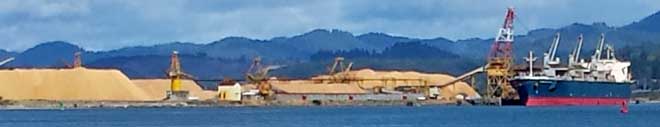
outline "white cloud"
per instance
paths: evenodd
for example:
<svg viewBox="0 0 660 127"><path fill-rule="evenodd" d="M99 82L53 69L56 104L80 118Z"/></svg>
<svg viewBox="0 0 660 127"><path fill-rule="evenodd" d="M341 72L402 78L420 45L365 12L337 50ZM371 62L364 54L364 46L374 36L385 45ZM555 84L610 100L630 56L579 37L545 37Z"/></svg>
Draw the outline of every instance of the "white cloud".
<svg viewBox="0 0 660 127"><path fill-rule="evenodd" d="M45 1L8 0L0 4L0 44L4 45L3 49L20 51L45 41L62 40L73 42L89 49L105 50L137 45L148 45L176 41L185 41L199 43L206 43L229 36L243 36L260 39L267 39L278 36L293 36L316 28L340 29L359 34L369 32L381 32L404 36L424 38L446 37L452 39L461 39L474 37L491 38L501 22L506 7L514 6L518 14L516 32L521 33L538 28L556 28L576 22L586 23L605 22L611 25L621 26L640 19L660 9L660 2L648 0L619 2L614 0L596 1L574 1L570 0L536 1L513 0L497 1L478 1L474 0L448 1L425 0L413 1L366 0L360 1L334 0L271 1L266 0L246 1L237 0L221 1L137 0L96 1L80 0Z"/></svg>

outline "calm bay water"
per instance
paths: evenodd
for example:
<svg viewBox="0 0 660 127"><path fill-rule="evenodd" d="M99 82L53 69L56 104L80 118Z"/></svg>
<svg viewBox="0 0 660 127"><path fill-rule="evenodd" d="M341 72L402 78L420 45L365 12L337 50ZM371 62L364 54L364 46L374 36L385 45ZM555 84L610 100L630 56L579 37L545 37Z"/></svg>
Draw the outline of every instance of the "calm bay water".
<svg viewBox="0 0 660 127"><path fill-rule="evenodd" d="M489 126L552 127L558 126L565 127L581 127L588 126L601 127L605 126L624 127L638 127L643 126L660 127L660 105L631 105L629 113L625 114L619 113L618 107L612 106L584 107L520 107L516 106L504 107L492 107L480 106L466 107L444 106L401 107L397 106L337 107L246 107L224 108L172 108L130 109L84 109L62 110L0 110L0 127L53 127L57 126L70 127L132 126L155 127L169 126L174 127L200 127L233 126L262 127L268 126L299 127L311 126L318 127L349 127L353 126L360 127L364 126L383 127L411 127L424 126L473 127Z"/></svg>

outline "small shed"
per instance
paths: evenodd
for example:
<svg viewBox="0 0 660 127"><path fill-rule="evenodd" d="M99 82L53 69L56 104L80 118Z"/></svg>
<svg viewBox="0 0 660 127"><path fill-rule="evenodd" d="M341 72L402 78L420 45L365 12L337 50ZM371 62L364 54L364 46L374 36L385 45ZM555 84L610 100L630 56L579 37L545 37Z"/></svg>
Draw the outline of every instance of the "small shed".
<svg viewBox="0 0 660 127"><path fill-rule="evenodd" d="M235 83L234 85L218 85L218 96L219 100L224 101L241 101L242 93L242 89L239 83Z"/></svg>

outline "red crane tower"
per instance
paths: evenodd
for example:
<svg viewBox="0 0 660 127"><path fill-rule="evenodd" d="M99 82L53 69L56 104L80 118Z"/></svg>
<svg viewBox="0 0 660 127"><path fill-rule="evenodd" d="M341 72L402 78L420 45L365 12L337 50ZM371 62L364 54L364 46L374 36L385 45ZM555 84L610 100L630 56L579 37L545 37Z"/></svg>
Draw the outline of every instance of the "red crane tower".
<svg viewBox="0 0 660 127"><path fill-rule="evenodd" d="M513 30L513 26L514 14L513 8L508 8L504 22L503 26L499 30L494 42L488 55L488 62L486 67L487 81L486 97L487 101L496 102L501 102L502 99L513 100L518 99L517 93L513 88L508 81L513 75L512 68L513 63L512 48L512 44L514 40Z"/></svg>

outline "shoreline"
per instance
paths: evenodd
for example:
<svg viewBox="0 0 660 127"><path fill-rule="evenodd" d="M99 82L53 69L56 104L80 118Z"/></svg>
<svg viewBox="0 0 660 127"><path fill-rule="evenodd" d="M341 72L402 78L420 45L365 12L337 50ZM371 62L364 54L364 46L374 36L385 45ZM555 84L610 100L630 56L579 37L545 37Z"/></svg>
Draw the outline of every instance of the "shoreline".
<svg viewBox="0 0 660 127"><path fill-rule="evenodd" d="M109 109L118 108L193 108L216 107L269 107L292 106L412 106L435 105L444 105L448 106L455 105L473 105L469 103L461 103L431 100L419 101L403 101L399 100L393 101L378 101L374 100L360 101L299 101L295 102L275 101L252 101L230 102L210 100L180 101L66 101L44 100L3 100L0 104L0 110L28 110L51 109L96 109L105 108Z"/></svg>
<svg viewBox="0 0 660 127"><path fill-rule="evenodd" d="M346 106L407 106L411 107L428 106L488 106L490 105L474 104L466 102L461 103L435 100L414 101L408 100L392 100L384 101L380 100L350 101L298 101L294 102L288 101L271 101L253 100L236 102L232 102L212 100L173 101L66 101L44 100L0 100L0 110L47 110L82 109L117 109L140 108L207 108L238 107L294 107L298 106L303 107ZM656 104L660 104L660 101L643 101L645 102L633 103L628 103L631 105Z"/></svg>

